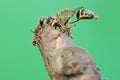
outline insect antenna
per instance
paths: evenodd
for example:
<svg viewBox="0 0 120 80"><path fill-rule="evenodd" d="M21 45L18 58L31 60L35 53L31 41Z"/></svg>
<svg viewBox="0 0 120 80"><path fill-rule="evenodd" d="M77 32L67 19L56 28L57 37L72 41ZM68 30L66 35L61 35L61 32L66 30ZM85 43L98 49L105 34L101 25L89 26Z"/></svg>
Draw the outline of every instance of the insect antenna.
<svg viewBox="0 0 120 80"><path fill-rule="evenodd" d="M31 29L29 30L33 33L36 33Z"/></svg>
<svg viewBox="0 0 120 80"><path fill-rule="evenodd" d="M74 13L79 10L85 7L83 7L82 5L82 7L74 8L73 11Z"/></svg>

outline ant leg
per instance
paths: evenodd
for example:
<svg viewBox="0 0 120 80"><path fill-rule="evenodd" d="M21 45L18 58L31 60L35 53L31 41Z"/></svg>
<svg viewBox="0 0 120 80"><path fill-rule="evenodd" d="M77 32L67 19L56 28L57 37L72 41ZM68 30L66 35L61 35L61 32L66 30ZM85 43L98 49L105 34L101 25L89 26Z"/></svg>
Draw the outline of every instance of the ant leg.
<svg viewBox="0 0 120 80"><path fill-rule="evenodd" d="M31 29L29 30L33 33L36 33Z"/></svg>
<svg viewBox="0 0 120 80"><path fill-rule="evenodd" d="M69 23L70 24L72 24L78 22L80 19L77 20Z"/></svg>

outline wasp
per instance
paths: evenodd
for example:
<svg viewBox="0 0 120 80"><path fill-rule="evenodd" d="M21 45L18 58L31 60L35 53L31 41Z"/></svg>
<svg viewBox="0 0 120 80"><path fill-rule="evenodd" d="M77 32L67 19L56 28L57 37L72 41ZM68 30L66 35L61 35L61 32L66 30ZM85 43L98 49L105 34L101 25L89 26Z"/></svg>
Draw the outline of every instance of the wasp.
<svg viewBox="0 0 120 80"><path fill-rule="evenodd" d="M43 30L44 28L44 27L48 25L54 27L56 29L58 26L60 29L60 25L57 20L56 16L51 16L47 17L44 17L40 18L39 24L42 28Z"/></svg>
<svg viewBox="0 0 120 80"><path fill-rule="evenodd" d="M76 12L76 16L77 20L73 22L70 23L74 23L82 19L96 19L97 21L98 17L94 12L93 12L89 10L83 9L83 7L79 8L81 9L78 8ZM74 10L74 12L75 12L75 11Z"/></svg>

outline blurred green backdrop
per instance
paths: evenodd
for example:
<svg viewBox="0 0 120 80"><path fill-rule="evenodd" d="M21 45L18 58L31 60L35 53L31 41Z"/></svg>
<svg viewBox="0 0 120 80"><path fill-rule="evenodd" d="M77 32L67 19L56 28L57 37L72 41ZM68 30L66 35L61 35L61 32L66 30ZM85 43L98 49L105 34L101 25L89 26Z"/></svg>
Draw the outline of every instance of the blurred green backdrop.
<svg viewBox="0 0 120 80"><path fill-rule="evenodd" d="M80 21L75 25L78 25L74 28L72 28L72 34L74 38L73 41L76 44L88 50L96 62L97 64L101 69L101 73L103 78L107 78L109 80L119 80L119 75L120 61L119 63L120 57L119 59L120 53L119 49L120 47L120 24L119 26L120 20L120 15L119 17L120 11L119 6L120 1L116 0L85 0L32 0L0 0L0 80L50 80L50 79L44 65L43 60L39 51L38 48L33 46L32 43L33 35L30 31L30 29L34 29L38 21L41 16L45 16L54 15L61 10L65 9L63 8L68 8L72 9L78 7L83 6L87 9L89 9L95 11L99 16L99 20L95 21L96 20L86 20Z"/></svg>

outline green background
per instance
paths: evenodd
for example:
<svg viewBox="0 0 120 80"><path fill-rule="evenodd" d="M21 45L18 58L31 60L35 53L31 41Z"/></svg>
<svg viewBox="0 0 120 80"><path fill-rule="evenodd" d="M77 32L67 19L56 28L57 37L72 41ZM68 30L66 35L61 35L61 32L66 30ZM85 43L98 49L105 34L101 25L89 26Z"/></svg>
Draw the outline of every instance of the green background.
<svg viewBox="0 0 120 80"><path fill-rule="evenodd" d="M95 11L99 16L99 20L95 21L96 20L83 20L76 23L76 27L72 28L72 34L74 38L73 41L76 44L84 48L88 51L89 51L99 67L101 68L101 73L103 78L107 78L109 80L119 80L119 75L120 61L119 63L120 57L120 24L119 26L120 20L120 11L119 6L120 1L116 0L57 0L6 0L0 0L0 80L50 80L50 79L44 65L42 57L37 47L32 46L33 33L30 32L30 29L35 29L36 24L37 24L40 17L43 16L55 15L56 13L65 8L68 8L72 9L78 7L83 6L87 9L89 9Z"/></svg>

